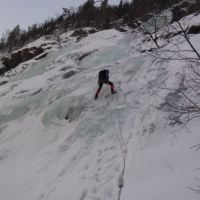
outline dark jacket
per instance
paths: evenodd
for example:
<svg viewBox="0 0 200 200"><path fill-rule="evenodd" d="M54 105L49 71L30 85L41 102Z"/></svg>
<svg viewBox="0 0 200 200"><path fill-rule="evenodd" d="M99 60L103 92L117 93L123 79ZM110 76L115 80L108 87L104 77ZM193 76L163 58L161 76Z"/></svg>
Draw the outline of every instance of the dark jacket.
<svg viewBox="0 0 200 200"><path fill-rule="evenodd" d="M99 82L108 82L109 80L109 70L105 69L103 71L102 69L99 73Z"/></svg>

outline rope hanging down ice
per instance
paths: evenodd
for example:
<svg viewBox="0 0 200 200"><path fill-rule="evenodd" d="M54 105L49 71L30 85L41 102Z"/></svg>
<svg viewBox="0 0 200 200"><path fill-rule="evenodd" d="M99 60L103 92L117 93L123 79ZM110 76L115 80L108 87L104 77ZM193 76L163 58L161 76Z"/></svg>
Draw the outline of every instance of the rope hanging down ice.
<svg viewBox="0 0 200 200"><path fill-rule="evenodd" d="M116 113L117 111L117 117L118 131L115 125L113 118L111 113L111 117L112 125L113 126L115 133L117 139L119 144L122 156L123 162L123 167L121 172L119 176L118 183L119 192L118 195L118 200L122 199L121 198L122 189L124 185L124 176L126 164L127 148L125 143L123 139L122 132L120 125L119 118L119 112L117 108Z"/></svg>

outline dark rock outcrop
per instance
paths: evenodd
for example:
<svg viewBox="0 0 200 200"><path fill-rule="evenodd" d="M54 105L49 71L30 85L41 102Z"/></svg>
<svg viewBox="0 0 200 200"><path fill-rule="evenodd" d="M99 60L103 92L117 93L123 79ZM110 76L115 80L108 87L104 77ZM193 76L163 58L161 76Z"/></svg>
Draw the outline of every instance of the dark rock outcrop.
<svg viewBox="0 0 200 200"><path fill-rule="evenodd" d="M0 75L1 75L7 71L8 71L14 68L21 63L29 60L39 55L44 52L44 50L41 46L39 47L23 48L23 49L13 52L10 56L4 57L0 60L2 60L3 67L0 71Z"/></svg>
<svg viewBox="0 0 200 200"><path fill-rule="evenodd" d="M72 71L69 71L63 74L62 78L65 79L66 79L76 74L76 71L70 70Z"/></svg>
<svg viewBox="0 0 200 200"><path fill-rule="evenodd" d="M127 30L125 28L121 27L116 27L115 29L119 31L120 32L127 32Z"/></svg>
<svg viewBox="0 0 200 200"><path fill-rule="evenodd" d="M4 76L2 75L8 71L5 67L1 67L0 70L0 76Z"/></svg>
<svg viewBox="0 0 200 200"><path fill-rule="evenodd" d="M200 32L200 25L194 25L192 26L188 29L187 34L199 34Z"/></svg>
<svg viewBox="0 0 200 200"><path fill-rule="evenodd" d="M9 81L0 81L0 86L5 84Z"/></svg>
<svg viewBox="0 0 200 200"><path fill-rule="evenodd" d="M190 2L186 0L176 5L172 10L172 15L173 15L171 23L172 23L179 20L184 17L188 15L192 14L198 11L200 11L200 2L196 1L194 1Z"/></svg>
<svg viewBox="0 0 200 200"><path fill-rule="evenodd" d="M97 30L95 29L90 29L86 30L84 29L76 29L71 35L71 37L77 37L77 41L79 41L83 38L88 36L88 34L91 34L97 32Z"/></svg>
<svg viewBox="0 0 200 200"><path fill-rule="evenodd" d="M39 60L47 56L48 53L43 53L38 56L34 58L37 60Z"/></svg>
<svg viewBox="0 0 200 200"><path fill-rule="evenodd" d="M166 39L168 39L176 36L181 34L182 32L183 31L179 31L175 32L170 32L161 36L161 38Z"/></svg>

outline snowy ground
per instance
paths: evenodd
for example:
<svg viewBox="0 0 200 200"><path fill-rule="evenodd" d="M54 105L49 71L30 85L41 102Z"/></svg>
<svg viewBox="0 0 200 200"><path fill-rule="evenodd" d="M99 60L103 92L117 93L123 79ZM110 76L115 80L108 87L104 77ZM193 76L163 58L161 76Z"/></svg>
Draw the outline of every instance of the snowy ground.
<svg viewBox="0 0 200 200"><path fill-rule="evenodd" d="M78 42L73 38L62 48L52 50L47 57L37 62L33 62L21 73L12 78L9 83L0 86L0 199L7 200L117 200L119 193L119 182L124 167L122 153L126 155L124 182L121 195L121 200L143 199L154 200L167 200L171 199L192 200L199 199L199 195L190 188L198 189L200 177L200 170L199 151L194 151L191 147L200 142L198 118L186 127L178 126L169 126L168 115L156 109L164 100L158 96L164 96L168 91L160 91L158 95L154 95L155 85L165 82L172 87L176 80L175 76L180 73L182 65L179 61L162 62L150 56L138 53L136 49L141 36L136 33L129 33L123 34L113 29L92 34ZM111 97L109 87L104 86L97 101L93 100L97 85L97 73L104 68L108 68L110 72L110 78L114 83L118 93Z"/></svg>

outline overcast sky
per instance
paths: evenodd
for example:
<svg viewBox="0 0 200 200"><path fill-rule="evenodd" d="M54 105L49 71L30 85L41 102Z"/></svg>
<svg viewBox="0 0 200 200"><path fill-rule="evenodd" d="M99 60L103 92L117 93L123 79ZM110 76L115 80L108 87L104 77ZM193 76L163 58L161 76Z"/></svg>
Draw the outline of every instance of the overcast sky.
<svg viewBox="0 0 200 200"><path fill-rule="evenodd" d="M25 29L30 25L34 24L35 23L40 23L42 22L49 17L55 17L56 15L57 14L62 12L62 8L64 7L68 7L69 8L70 6L77 7L85 2L87 0L0 0L0 38L2 35L2 33L5 33L7 29L12 30L16 25L20 25L20 27ZM109 3L119 3L120 0L109 0Z"/></svg>

